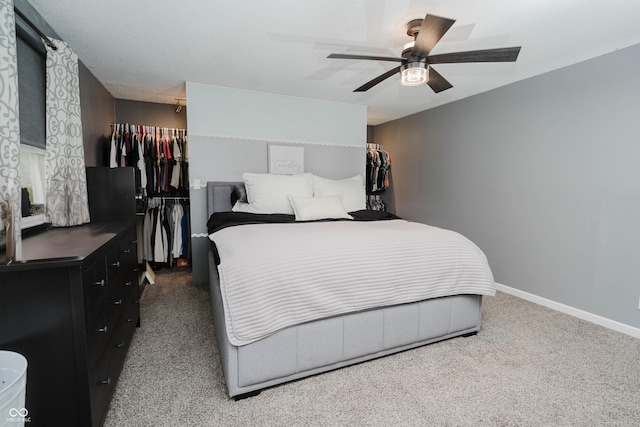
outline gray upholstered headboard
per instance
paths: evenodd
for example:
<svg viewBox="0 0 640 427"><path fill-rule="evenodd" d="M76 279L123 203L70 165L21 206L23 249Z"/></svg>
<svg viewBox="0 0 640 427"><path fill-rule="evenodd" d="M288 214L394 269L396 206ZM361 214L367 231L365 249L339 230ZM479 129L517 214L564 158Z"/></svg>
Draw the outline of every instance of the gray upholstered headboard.
<svg viewBox="0 0 640 427"><path fill-rule="evenodd" d="M214 212L218 212L231 211L232 206L231 195L234 186L244 186L244 182L207 182L207 217L211 215Z"/></svg>

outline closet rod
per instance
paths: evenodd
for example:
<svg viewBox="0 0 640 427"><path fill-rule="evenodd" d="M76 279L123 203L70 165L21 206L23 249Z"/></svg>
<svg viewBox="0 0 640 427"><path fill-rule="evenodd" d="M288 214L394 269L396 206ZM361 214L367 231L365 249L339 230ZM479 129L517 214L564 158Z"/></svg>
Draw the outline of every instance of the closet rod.
<svg viewBox="0 0 640 427"><path fill-rule="evenodd" d="M148 198L152 200L155 199L163 199L182 200L190 200L190 198L185 196L149 196Z"/></svg>
<svg viewBox="0 0 640 427"><path fill-rule="evenodd" d="M170 131L176 130L178 131L182 131L186 132L186 129L182 128L170 128L162 126L139 125L134 124L122 123L111 123L110 126L126 125L135 126L144 126L147 128L153 128L166 129Z"/></svg>
<svg viewBox="0 0 640 427"><path fill-rule="evenodd" d="M34 30L37 34L51 49L56 50L58 49L56 45L28 18L16 7L14 5L14 10L17 15L30 27Z"/></svg>

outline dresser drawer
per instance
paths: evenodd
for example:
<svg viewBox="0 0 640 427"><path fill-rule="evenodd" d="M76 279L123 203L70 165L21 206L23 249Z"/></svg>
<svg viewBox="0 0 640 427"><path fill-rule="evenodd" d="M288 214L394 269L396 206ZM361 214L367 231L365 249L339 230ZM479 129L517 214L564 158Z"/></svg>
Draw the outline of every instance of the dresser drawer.
<svg viewBox="0 0 640 427"><path fill-rule="evenodd" d="M83 272L83 288L85 312L85 316L87 320L91 319L94 316L109 288L106 271L106 267L104 259L101 259L90 266Z"/></svg>
<svg viewBox="0 0 640 427"><path fill-rule="evenodd" d="M121 262L121 266L125 271L130 271L137 268L137 245L136 234L135 230L132 230L119 243L121 256L120 260Z"/></svg>
<svg viewBox="0 0 640 427"><path fill-rule="evenodd" d="M103 418L107 410L121 370L123 365L128 345L128 342L125 338L124 326L121 318L119 318L109 339L103 353L97 362L96 366L89 374L89 388L92 425L97 426L102 425Z"/></svg>
<svg viewBox="0 0 640 427"><path fill-rule="evenodd" d="M106 257L107 269L107 273L108 281L112 283L116 283L117 279L123 270L123 262L121 249L119 244L108 250Z"/></svg>
<svg viewBox="0 0 640 427"><path fill-rule="evenodd" d="M87 349L89 364L90 367L96 363L109 339L115 330L116 324L123 312L125 303L122 286L117 286L105 299L103 304L87 328Z"/></svg>
<svg viewBox="0 0 640 427"><path fill-rule="evenodd" d="M125 331L125 335L128 341L131 338L139 320L139 288L136 283L129 286L125 286L124 307L123 320Z"/></svg>

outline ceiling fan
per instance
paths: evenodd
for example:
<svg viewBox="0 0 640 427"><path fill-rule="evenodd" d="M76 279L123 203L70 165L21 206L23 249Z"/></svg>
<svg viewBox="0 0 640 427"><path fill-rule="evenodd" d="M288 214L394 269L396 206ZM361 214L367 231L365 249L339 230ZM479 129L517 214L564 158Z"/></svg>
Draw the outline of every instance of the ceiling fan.
<svg viewBox="0 0 640 427"><path fill-rule="evenodd" d="M427 14L424 19L417 19L410 21L407 25L407 34L414 38L414 42L408 43L404 48L400 58L393 57L341 54L330 54L327 58L370 60L400 62L400 65L382 74L354 90L354 92L364 92L397 73L401 73L401 84L408 86L415 86L427 83L436 94L453 87L445 78L433 69L432 64L486 62L515 62L522 47L512 47L430 55L431 51L453 24L455 20Z"/></svg>

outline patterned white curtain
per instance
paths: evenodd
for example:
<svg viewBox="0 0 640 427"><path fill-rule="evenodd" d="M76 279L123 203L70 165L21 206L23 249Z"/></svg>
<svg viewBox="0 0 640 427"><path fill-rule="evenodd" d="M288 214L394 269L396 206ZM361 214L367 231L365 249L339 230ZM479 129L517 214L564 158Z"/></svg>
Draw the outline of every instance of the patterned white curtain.
<svg viewBox="0 0 640 427"><path fill-rule="evenodd" d="M0 247L6 245L6 258L8 262L22 259L20 222L21 216L21 186L19 173L20 157L19 111L18 96L17 57L13 0L0 0L0 215L2 227L0 231Z"/></svg>
<svg viewBox="0 0 640 427"><path fill-rule="evenodd" d="M46 216L53 226L72 226L90 222L88 203L82 129L77 55L62 41L52 40L58 49L47 48L46 141L45 179L46 183Z"/></svg>

